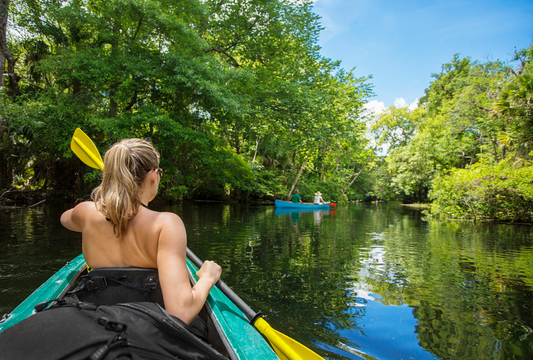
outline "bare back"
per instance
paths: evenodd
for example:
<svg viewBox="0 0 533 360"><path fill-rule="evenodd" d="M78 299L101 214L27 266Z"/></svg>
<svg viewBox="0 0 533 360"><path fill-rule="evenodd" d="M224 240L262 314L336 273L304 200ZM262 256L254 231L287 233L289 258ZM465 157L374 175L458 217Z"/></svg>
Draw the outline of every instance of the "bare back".
<svg viewBox="0 0 533 360"><path fill-rule="evenodd" d="M113 231L112 223L106 220L104 216L97 212L93 202L88 202L79 205L83 215L82 230L82 249L87 263L91 268L112 267L128 267L157 268L157 258L159 238L163 224L161 220L163 214L140 207L136 216L128 222L127 228L120 237L116 237Z"/></svg>
<svg viewBox="0 0 533 360"><path fill-rule="evenodd" d="M101 214L97 211L93 202L84 202L65 212L61 218L62 224L68 229L82 233L82 245L84 256L88 265L93 268L108 267L128 267L157 268L166 310L188 323L197 315L204 303L211 288L220 278L221 268L215 263L207 260L197 273L199 280L192 288L189 281L186 263L186 252L187 244L185 228L182 221L176 214L165 212L160 213L141 207L135 217L129 221L126 229L120 237L115 237L112 224Z"/></svg>

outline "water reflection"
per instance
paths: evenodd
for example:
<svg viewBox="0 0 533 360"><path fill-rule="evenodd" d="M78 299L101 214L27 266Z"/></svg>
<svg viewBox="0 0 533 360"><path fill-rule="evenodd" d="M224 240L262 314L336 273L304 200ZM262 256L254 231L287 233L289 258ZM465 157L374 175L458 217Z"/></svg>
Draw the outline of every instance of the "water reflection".
<svg viewBox="0 0 533 360"><path fill-rule="evenodd" d="M337 213L333 210L326 210L324 209L316 210L296 209L288 208L275 208L275 216L286 215L290 215L292 222L295 223L299 222L301 214L313 214L314 225L319 225L324 215L334 215Z"/></svg>
<svg viewBox="0 0 533 360"><path fill-rule="evenodd" d="M307 212L300 210L280 213L272 206L181 204L160 209L178 213L186 224L189 246L200 258L218 261L223 267L223 278L253 309L262 311L272 326L315 350L328 359L528 359L533 357L533 228L528 226L480 225L423 221L418 211L396 207L390 204L372 205L353 204L327 211ZM74 257L80 250L79 237L60 228L58 211L12 213L0 227L0 310L6 310L21 301L66 260Z"/></svg>
<svg viewBox="0 0 533 360"><path fill-rule="evenodd" d="M38 286L52 275L68 261L72 259L81 252L81 237L63 228L58 219L63 210L59 207L55 208L44 206L30 209L12 208L2 208L2 220L0 224L0 317L14 308L35 290Z"/></svg>

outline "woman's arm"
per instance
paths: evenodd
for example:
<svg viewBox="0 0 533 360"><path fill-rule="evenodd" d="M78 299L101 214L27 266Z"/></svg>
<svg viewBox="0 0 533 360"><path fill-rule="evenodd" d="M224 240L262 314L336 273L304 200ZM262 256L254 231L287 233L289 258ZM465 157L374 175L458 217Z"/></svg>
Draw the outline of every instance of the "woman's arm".
<svg viewBox="0 0 533 360"><path fill-rule="evenodd" d="M63 226L72 231L81 232L83 224L83 219L86 213L92 209L94 209L94 202L84 202L75 206L75 207L64 212L61 217L60 220Z"/></svg>
<svg viewBox="0 0 533 360"><path fill-rule="evenodd" d="M157 255L157 263L160 281L166 310L186 323L189 324L200 311L204 304L211 288L219 280L221 273L221 267L212 261L206 261L202 267L197 273L199 280L192 288L189 280L186 262L186 250L187 244L185 227L182 221L177 215L170 213L160 214L163 218L163 224L159 239Z"/></svg>

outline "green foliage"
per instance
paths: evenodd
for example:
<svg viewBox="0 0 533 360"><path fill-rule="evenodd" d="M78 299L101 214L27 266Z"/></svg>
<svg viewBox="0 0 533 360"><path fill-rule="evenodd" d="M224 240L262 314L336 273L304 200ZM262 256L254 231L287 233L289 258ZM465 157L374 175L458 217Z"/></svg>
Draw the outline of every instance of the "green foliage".
<svg viewBox="0 0 533 360"><path fill-rule="evenodd" d="M490 164L486 162L479 162L466 169L453 169L449 174L438 176L434 179L430 197L433 201L431 212L436 216L444 216L464 219L510 221L518 222L522 221L529 222L533 221L533 185L531 181L533 174L533 162L518 159L511 161L509 156L509 160L503 161L496 164Z"/></svg>
<svg viewBox="0 0 533 360"><path fill-rule="evenodd" d="M419 202L434 201L433 212L440 215L514 221L528 219L529 200L521 200L522 194L515 194L510 181L497 185L498 189L510 190L493 190L498 199L510 199L524 208L523 213L516 209L510 210L508 216L503 215L509 208L509 203L492 199L490 194L478 194L486 186L476 187L476 192L464 184L465 173L475 173L494 165L503 174L513 161L528 161L533 147L533 119L532 115L533 83L532 79L533 61L532 48L517 51L515 60L520 60L519 68L500 61L478 62L455 55L451 62L443 65L441 73L432 75L434 79L419 102L420 106L414 110L391 107L373 119L372 131L378 146L388 146L387 169L380 168L375 174L376 178L373 194L377 197L395 195L402 200ZM480 182L497 181L492 178L480 176ZM459 186L456 190L447 183ZM455 206L461 210L453 210ZM453 196L459 197L452 201Z"/></svg>
<svg viewBox="0 0 533 360"><path fill-rule="evenodd" d="M533 50L533 45L532 47L517 54L517 59L521 60L521 66L517 74L515 71L509 82L504 86L494 104L492 115L492 119L499 119L503 124L503 130L498 139L501 145L509 148L518 152L522 157L526 157L533 149Z"/></svg>
<svg viewBox="0 0 533 360"><path fill-rule="evenodd" d="M426 106L431 116L439 114L442 106L445 101L453 99L456 94L464 85L464 78L468 77L472 62L469 57L461 59L459 54L455 54L451 62L443 64L442 67L441 73L434 73L430 75L436 79L432 82L430 87L425 91L425 95L420 100L420 104Z"/></svg>
<svg viewBox="0 0 533 360"><path fill-rule="evenodd" d="M417 128L422 121L425 114L424 109L418 107L414 110L412 110L408 107L400 107L398 108L392 105L376 117L376 118L370 129L372 133L377 140L379 147L385 144L388 146L388 150L391 151L401 146L405 146L416 133Z"/></svg>
<svg viewBox="0 0 533 360"><path fill-rule="evenodd" d="M287 189L286 185L289 180L282 172L274 170L267 170L260 167L254 167L254 172L256 176L255 182L253 184L253 188L251 196L255 198L268 200L275 199L284 199L287 193Z"/></svg>
<svg viewBox="0 0 533 360"><path fill-rule="evenodd" d="M389 171L386 157L383 156L378 158L376 162L376 166L371 173L365 180L366 186L362 191L352 193L348 192L348 198L351 200L362 200L366 198L373 200L386 200L388 201L397 199L400 196L393 181L392 173Z"/></svg>
<svg viewBox="0 0 533 360"><path fill-rule="evenodd" d="M162 166L167 170L160 191L160 198L173 201L189 198L245 200L251 198L273 199L285 197L301 166L305 164L302 182L320 172L320 181L344 182L354 165L362 162L365 126L359 118L362 106L372 91L368 77L358 77L340 67L340 63L320 57L317 41L321 28L318 17L312 10L312 2L241 0L223 2L207 0L159 1L114 0L22 1L14 0L9 19L24 36L11 36L10 48L19 59L16 71L22 75L16 101L4 95L0 112L3 143L0 163L1 189L12 185L14 176L59 196L67 196L66 188L76 197L86 196L97 179L75 159L68 148L74 128L80 127L91 137L102 153L114 142L123 137L150 138L162 154ZM35 142L19 134L39 134Z"/></svg>

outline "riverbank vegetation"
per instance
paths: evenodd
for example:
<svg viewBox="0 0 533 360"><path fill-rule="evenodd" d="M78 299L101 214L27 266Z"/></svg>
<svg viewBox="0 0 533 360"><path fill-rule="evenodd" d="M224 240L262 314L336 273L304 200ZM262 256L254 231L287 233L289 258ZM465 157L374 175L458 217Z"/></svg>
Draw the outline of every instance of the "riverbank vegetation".
<svg viewBox="0 0 533 360"><path fill-rule="evenodd" d="M533 162L533 47L516 52L512 64L501 61L475 61L455 55L451 62L443 65L440 73L432 75L434 79L415 109L390 107L375 117L372 129L379 145L387 144L390 150L375 172L375 196L382 198L401 198L402 200L431 203L431 215L474 220L520 221L533 222Z"/></svg>
<svg viewBox="0 0 533 360"><path fill-rule="evenodd" d="M345 190L370 155L361 114L365 100L373 93L368 77L356 77L353 72L341 68L340 63L320 56L317 42L321 26L310 1L277 0L273 1L245 0L223 1L208 0L166 1L107 0L35 1L5 0L0 4L9 6L9 12L2 12L3 31L8 39L1 45L7 64L0 100L0 188L4 196L29 191L60 199L86 198L98 179L98 172L84 166L69 150L70 138L78 126L89 135L102 153L116 140L126 137L150 138L162 154L161 166L165 169L159 199L173 201L192 199L242 200L285 198L298 177L304 199L309 201L318 189L331 198ZM346 191L358 191L356 185Z"/></svg>
<svg viewBox="0 0 533 360"><path fill-rule="evenodd" d="M6 204L18 198L69 200L86 198L99 179L99 172L83 165L68 148L74 130L80 126L94 141L101 153L121 137L150 138L161 153L165 174L158 199L163 201L200 200L229 200L240 201L284 199L297 187L304 201L311 201L316 191L321 191L325 200L398 200L409 203L431 203L432 215L481 220L532 221L533 186L527 180L532 168L533 134L533 48L517 50L511 62L496 60L479 61L457 55L436 74L416 108L390 106L382 114L371 114L363 107L372 95L371 76L356 77L354 70L344 70L339 62L322 57L319 52L320 18L313 12L311 0L162 1L84 0L57 1L3 0L0 4L0 63L5 63L5 74L0 79L0 200Z"/></svg>

